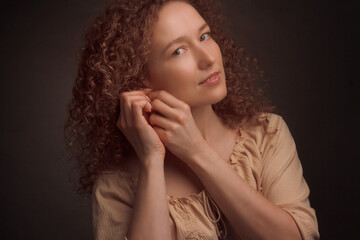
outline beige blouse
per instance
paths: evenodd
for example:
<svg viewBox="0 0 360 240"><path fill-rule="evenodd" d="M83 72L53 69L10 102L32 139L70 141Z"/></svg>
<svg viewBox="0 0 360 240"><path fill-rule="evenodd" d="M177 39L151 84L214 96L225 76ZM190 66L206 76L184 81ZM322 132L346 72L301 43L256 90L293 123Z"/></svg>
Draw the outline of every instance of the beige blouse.
<svg viewBox="0 0 360 240"><path fill-rule="evenodd" d="M303 169L296 150L296 145L288 128L281 116L271 113L266 113L255 119L244 127L239 128L238 136L229 163L232 168L255 189L274 204L288 212L296 222L304 240L319 239L318 224L315 211L310 205L309 198L310 190L303 176ZM137 178L129 173L121 171L106 171L98 177L94 186L92 200L92 211L93 231L95 239L124 239L134 206L137 182ZM227 239L240 239L209 194L205 190L197 194L190 194L184 197L175 197L167 195L169 207L169 220L171 225L172 239L204 239L208 240ZM254 121L260 121L264 124L256 126L250 124Z"/></svg>

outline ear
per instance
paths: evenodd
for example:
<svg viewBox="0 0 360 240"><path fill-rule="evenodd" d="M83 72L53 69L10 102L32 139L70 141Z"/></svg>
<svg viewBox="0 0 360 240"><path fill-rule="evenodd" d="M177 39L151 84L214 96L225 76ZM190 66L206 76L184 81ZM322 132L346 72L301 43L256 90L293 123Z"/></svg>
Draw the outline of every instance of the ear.
<svg viewBox="0 0 360 240"><path fill-rule="evenodd" d="M146 74L143 79L143 83L146 87L147 88L152 88L151 79L149 75L150 74Z"/></svg>
<svg viewBox="0 0 360 240"><path fill-rule="evenodd" d="M143 82L146 87L149 88L150 86L150 82L148 78L145 78Z"/></svg>

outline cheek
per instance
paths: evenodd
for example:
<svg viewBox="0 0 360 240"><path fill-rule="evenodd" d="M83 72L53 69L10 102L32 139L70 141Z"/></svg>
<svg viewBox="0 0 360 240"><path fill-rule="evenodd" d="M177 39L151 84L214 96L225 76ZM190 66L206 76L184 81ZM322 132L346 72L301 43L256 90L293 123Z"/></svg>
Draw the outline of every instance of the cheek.
<svg viewBox="0 0 360 240"><path fill-rule="evenodd" d="M222 63L222 54L219 46L215 43L215 50L217 58L221 60Z"/></svg>
<svg viewBox="0 0 360 240"><path fill-rule="evenodd" d="M189 59L184 58L182 59L178 59L174 61L164 64L157 64L156 68L154 67L150 72L151 80L155 88L170 89L179 87L179 85L189 82L194 79L194 71L191 66Z"/></svg>

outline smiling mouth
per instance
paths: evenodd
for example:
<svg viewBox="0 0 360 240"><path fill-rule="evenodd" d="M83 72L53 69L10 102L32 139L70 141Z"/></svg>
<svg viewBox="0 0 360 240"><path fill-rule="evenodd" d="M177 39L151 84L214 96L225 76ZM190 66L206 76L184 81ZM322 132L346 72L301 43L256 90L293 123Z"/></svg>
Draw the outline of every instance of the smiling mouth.
<svg viewBox="0 0 360 240"><path fill-rule="evenodd" d="M215 72L211 74L205 79L205 80L199 83L199 85L209 82L213 81L219 74L219 72Z"/></svg>

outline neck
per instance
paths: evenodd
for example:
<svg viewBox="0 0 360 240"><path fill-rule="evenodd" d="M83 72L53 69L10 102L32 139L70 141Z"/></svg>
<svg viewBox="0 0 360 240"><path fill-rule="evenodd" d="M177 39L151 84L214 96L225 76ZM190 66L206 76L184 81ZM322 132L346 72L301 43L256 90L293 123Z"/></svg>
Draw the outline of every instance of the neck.
<svg viewBox="0 0 360 240"><path fill-rule="evenodd" d="M211 105L208 105L199 107L194 108L190 108L195 122L204 139L209 143L215 142L216 139L218 139L219 135L226 127L222 122L220 118L216 114L213 110Z"/></svg>

